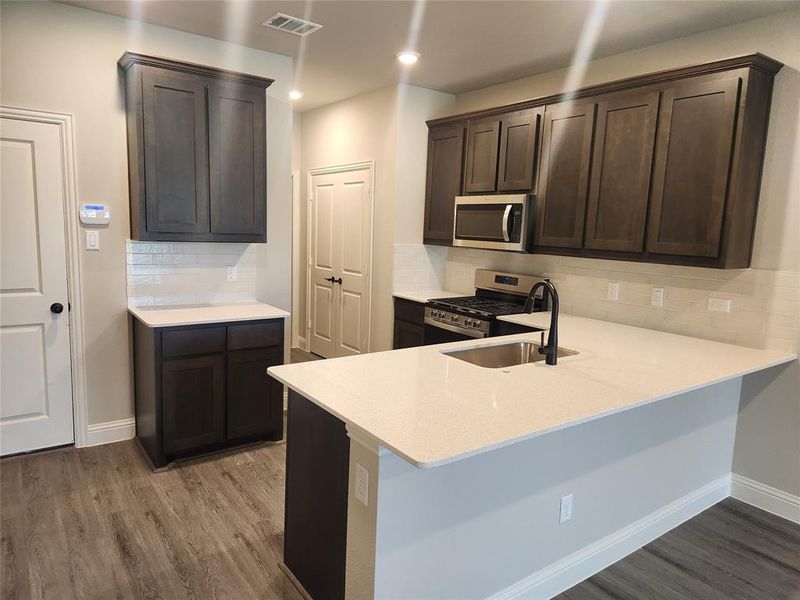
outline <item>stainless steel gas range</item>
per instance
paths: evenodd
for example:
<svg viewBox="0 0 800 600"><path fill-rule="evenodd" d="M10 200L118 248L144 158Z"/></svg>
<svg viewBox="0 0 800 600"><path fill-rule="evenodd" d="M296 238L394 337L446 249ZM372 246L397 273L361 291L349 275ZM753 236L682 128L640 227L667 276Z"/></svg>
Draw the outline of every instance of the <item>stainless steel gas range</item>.
<svg viewBox="0 0 800 600"><path fill-rule="evenodd" d="M431 299L426 303L424 321L426 345L502 335L510 332L502 322L497 321L497 316L522 313L529 292L535 283L544 279L539 277L486 270L475 270L475 295L451 298ZM548 309L548 298L540 293L534 301L533 311L543 311Z"/></svg>

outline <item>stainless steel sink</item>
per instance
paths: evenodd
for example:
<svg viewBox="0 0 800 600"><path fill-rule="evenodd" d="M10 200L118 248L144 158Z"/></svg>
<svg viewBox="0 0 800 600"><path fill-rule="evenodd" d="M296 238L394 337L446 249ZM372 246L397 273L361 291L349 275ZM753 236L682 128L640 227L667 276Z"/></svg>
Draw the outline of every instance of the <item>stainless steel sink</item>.
<svg viewBox="0 0 800 600"><path fill-rule="evenodd" d="M539 362L545 360L545 355L538 353L539 344L531 342L513 342L504 344L449 351L442 351L443 354L486 368L503 368L522 364ZM558 347L557 358L580 354L576 351L560 347Z"/></svg>

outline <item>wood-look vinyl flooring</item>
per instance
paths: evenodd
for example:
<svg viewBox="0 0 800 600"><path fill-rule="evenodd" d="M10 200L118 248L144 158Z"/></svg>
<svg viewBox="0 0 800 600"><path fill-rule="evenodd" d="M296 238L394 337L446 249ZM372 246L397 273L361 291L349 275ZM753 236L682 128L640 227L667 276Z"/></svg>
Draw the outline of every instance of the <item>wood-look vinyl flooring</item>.
<svg viewBox="0 0 800 600"><path fill-rule="evenodd" d="M162 472L152 472L133 440L82 449L69 448L11 458L0 461L0 536L2 540L2 583L0 595L4 600L51 598L60 600L77 599L271 599L302 600L278 565L282 558L285 444L274 444L177 465Z"/></svg>
<svg viewBox="0 0 800 600"><path fill-rule="evenodd" d="M302 600L278 565L282 558L285 444L264 445L184 463L160 472L152 472L133 440L88 448L67 448L0 460L0 534L2 550L0 597L5 600L52 598L57 599L230 599L234 600L269 599ZM603 571L558 596L558 600L800 600L800 526L737 501L729 498Z"/></svg>
<svg viewBox="0 0 800 600"><path fill-rule="evenodd" d="M734 499L728 498L604 570L558 596L558 600L800 600L800 526Z"/></svg>

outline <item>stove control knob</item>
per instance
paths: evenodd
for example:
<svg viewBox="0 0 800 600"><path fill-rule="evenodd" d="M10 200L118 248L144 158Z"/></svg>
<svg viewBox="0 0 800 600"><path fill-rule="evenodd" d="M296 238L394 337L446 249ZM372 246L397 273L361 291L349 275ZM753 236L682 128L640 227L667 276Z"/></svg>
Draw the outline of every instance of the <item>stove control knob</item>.
<svg viewBox="0 0 800 600"><path fill-rule="evenodd" d="M479 321L473 321L473 322L472 326L476 328L481 326Z"/></svg>
<svg viewBox="0 0 800 600"><path fill-rule="evenodd" d="M450 316L451 321L457 321L459 316L454 314Z"/></svg>

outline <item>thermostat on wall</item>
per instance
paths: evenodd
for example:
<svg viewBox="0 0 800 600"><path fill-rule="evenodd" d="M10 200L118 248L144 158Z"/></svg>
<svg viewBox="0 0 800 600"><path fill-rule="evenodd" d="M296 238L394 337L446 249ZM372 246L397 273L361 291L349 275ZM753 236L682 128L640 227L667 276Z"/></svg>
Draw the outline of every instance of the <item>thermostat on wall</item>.
<svg viewBox="0 0 800 600"><path fill-rule="evenodd" d="M105 225L110 223L110 211L108 206L99 204L82 204L80 210L79 215L81 223L89 225Z"/></svg>

